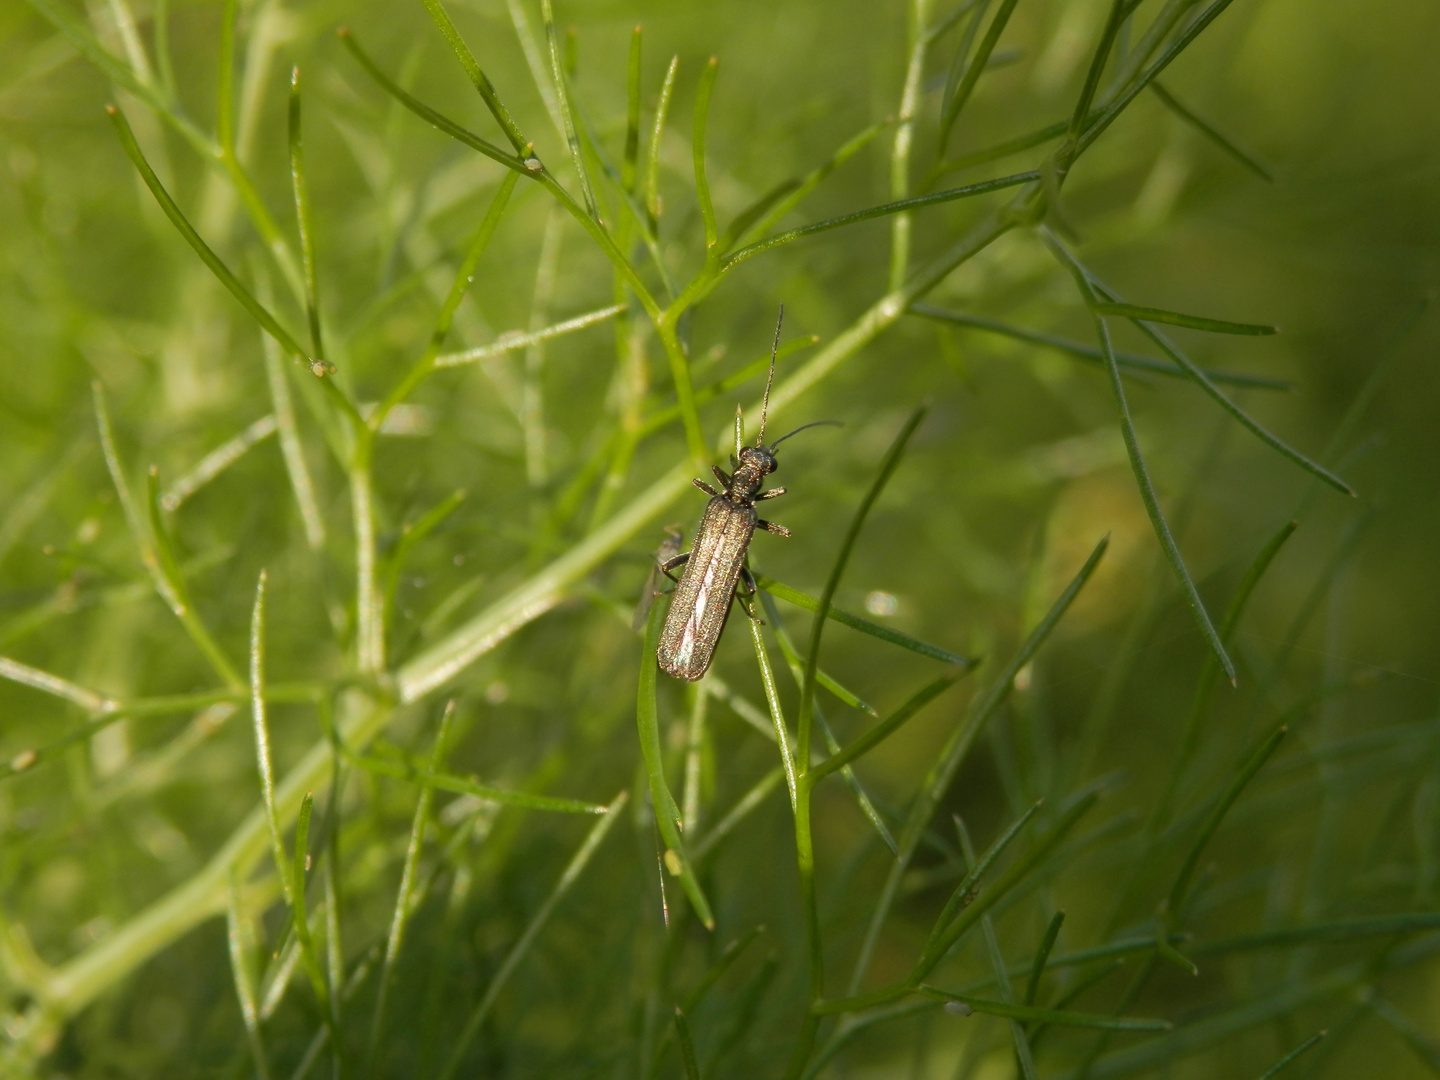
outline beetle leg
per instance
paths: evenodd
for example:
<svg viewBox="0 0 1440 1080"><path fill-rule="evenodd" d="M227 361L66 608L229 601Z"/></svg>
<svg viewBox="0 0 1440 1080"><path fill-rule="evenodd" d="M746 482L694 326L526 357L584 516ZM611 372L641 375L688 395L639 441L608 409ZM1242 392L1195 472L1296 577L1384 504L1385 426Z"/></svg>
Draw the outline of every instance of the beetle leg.
<svg viewBox="0 0 1440 1080"><path fill-rule="evenodd" d="M677 581L671 573L672 570L687 563L691 553L681 553L663 562L658 564L659 570L673 581Z"/></svg>
<svg viewBox="0 0 1440 1080"><path fill-rule="evenodd" d="M753 598L758 591L758 585L747 566L742 565L740 573L741 583L749 592L744 592L737 586L734 597L750 620L758 625L764 625L764 620L757 616L754 609Z"/></svg>
<svg viewBox="0 0 1440 1080"><path fill-rule="evenodd" d="M723 487L728 490L732 484L732 478L725 473L719 466L712 465L712 472Z"/></svg>
<svg viewBox="0 0 1440 1080"><path fill-rule="evenodd" d="M793 534L785 527L773 522L762 519L757 519L756 526L779 536L789 537Z"/></svg>
<svg viewBox="0 0 1440 1080"><path fill-rule="evenodd" d="M730 456L730 460L732 471L738 469L739 463L737 456L733 452Z"/></svg>
<svg viewBox="0 0 1440 1080"><path fill-rule="evenodd" d="M780 496L785 494L787 490L784 486L762 492L753 497L752 501L756 502Z"/></svg>
<svg viewBox="0 0 1440 1080"><path fill-rule="evenodd" d="M713 497L721 494L703 480L697 478L691 481L695 486Z"/></svg>

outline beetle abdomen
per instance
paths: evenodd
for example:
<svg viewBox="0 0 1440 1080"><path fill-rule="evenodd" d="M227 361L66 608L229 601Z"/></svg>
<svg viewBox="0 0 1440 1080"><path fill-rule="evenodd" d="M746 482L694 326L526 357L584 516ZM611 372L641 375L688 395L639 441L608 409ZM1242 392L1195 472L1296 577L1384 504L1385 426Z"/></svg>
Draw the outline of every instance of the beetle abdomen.
<svg viewBox="0 0 1440 1080"><path fill-rule="evenodd" d="M708 668L729 612L745 554L756 527L757 513L751 504L737 504L722 495L710 499L695 537L694 546L674 594L658 644L657 657L660 667L670 675L690 681L700 680Z"/></svg>

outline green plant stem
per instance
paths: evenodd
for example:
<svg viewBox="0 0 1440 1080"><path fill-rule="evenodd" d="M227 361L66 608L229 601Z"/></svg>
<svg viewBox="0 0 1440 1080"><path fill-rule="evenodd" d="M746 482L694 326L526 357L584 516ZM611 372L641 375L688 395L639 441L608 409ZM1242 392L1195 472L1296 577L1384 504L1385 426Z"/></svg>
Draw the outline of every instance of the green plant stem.
<svg viewBox="0 0 1440 1080"><path fill-rule="evenodd" d="M910 171L915 122L921 97L926 55L929 39L925 29L929 0L911 0L907 7L907 37L909 56L899 106L890 158L890 194L892 202L904 200L910 193ZM896 214L891 224L891 244L888 286L891 293L902 286L910 265L912 219L908 210Z"/></svg>

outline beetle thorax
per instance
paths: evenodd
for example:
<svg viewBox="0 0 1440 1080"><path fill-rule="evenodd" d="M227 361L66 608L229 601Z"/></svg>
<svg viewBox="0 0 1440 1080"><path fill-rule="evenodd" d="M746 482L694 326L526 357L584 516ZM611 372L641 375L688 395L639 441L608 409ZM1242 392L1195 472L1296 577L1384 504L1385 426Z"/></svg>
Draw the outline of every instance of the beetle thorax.
<svg viewBox="0 0 1440 1080"><path fill-rule="evenodd" d="M778 468L778 463L766 447L744 447L738 456L738 465L734 472L730 492L732 498L747 500L752 498L759 492L765 477Z"/></svg>

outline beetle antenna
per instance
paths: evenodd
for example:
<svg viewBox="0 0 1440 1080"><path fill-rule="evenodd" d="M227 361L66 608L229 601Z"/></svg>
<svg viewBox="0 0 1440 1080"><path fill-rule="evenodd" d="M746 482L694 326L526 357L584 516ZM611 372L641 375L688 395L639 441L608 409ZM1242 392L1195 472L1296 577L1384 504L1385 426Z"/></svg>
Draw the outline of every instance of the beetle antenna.
<svg viewBox="0 0 1440 1080"><path fill-rule="evenodd" d="M843 426L843 422L838 420L831 419L813 422L803 425L777 440L768 448L773 452L780 443L806 429L818 426Z"/></svg>
<svg viewBox="0 0 1440 1080"><path fill-rule="evenodd" d="M762 403L762 416L756 446L762 446L763 442L768 410L768 398L772 386L779 340L784 312L783 302L779 308L779 312L772 347L772 353L766 387Z"/></svg>

